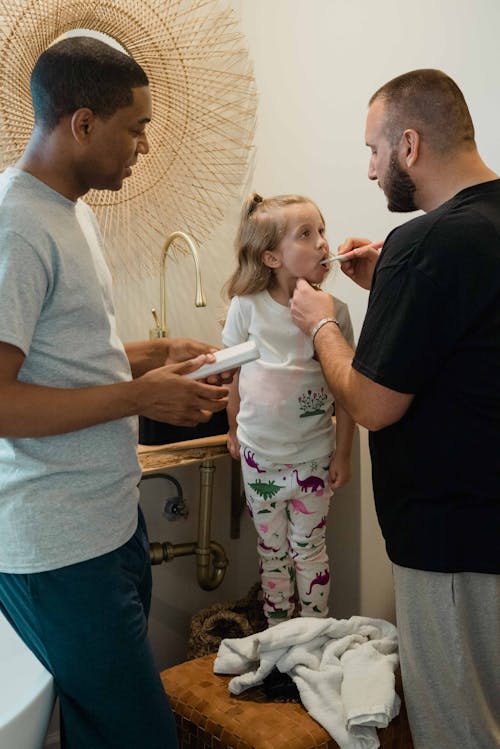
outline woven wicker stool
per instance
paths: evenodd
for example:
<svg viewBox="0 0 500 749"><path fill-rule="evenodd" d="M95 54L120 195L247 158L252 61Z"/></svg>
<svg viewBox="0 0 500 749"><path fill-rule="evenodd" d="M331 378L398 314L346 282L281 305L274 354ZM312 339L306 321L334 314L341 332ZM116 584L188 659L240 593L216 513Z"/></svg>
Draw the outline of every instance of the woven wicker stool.
<svg viewBox="0 0 500 749"><path fill-rule="evenodd" d="M175 716L181 749L339 749L338 745L322 727L297 703L269 702L261 689L251 689L236 697L230 694L227 686L231 676L214 675L213 670L215 655L210 654L162 671L161 678ZM405 710L403 703L400 715L378 734L382 749L413 749ZM401 695L400 684L397 691Z"/></svg>

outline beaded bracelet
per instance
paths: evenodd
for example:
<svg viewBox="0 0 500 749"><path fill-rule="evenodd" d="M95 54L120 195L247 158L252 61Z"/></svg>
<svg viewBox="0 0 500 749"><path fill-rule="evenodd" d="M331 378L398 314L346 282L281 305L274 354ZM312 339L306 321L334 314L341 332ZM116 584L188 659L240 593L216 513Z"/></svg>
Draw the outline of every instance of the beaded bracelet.
<svg viewBox="0 0 500 749"><path fill-rule="evenodd" d="M312 329L310 333L311 340L314 346L314 340L316 335L322 326L328 323L335 323L340 329L340 324L336 318L330 317L325 317L318 322Z"/></svg>

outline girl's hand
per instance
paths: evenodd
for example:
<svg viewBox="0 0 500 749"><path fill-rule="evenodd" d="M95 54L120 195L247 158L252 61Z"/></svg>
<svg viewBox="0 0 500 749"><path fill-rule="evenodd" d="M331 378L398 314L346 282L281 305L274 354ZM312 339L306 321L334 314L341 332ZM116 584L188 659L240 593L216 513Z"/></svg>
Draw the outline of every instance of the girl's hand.
<svg viewBox="0 0 500 749"><path fill-rule="evenodd" d="M236 436L236 429L229 429L227 436L227 448L232 458L236 460L240 460L240 446Z"/></svg>
<svg viewBox="0 0 500 749"><path fill-rule="evenodd" d="M351 456L334 453L330 462L329 469L329 485L332 490L338 489L348 483L352 475Z"/></svg>

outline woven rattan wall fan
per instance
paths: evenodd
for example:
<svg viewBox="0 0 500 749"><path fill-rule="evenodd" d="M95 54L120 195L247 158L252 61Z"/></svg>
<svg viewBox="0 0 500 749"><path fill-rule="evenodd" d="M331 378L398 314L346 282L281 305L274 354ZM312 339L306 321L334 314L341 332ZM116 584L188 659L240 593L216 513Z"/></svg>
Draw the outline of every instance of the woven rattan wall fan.
<svg viewBox="0 0 500 749"><path fill-rule="evenodd" d="M133 177L125 182L121 192L90 192L85 198L97 213L105 238L108 261L115 274L124 268L135 280L157 276L161 249L167 235L176 230L187 231L200 245L222 219L229 200L237 195L247 174L252 146L256 106L255 85L247 50L234 11L214 0L0 0L0 169L13 164L21 154L30 136L33 120L28 78L39 54L61 36L75 29L90 30L110 37L139 62L149 77L153 101L153 121L148 128L150 153L138 161Z"/></svg>

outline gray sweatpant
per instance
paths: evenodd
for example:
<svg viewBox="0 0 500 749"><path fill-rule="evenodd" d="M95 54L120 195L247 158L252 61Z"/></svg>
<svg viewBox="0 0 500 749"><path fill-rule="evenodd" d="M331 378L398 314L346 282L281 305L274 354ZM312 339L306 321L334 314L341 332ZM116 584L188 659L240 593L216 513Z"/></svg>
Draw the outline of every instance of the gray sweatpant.
<svg viewBox="0 0 500 749"><path fill-rule="evenodd" d="M393 565L396 600L396 608L402 678L409 721L415 749L497 749L500 745L500 575L472 573L439 573L416 570Z"/></svg>

